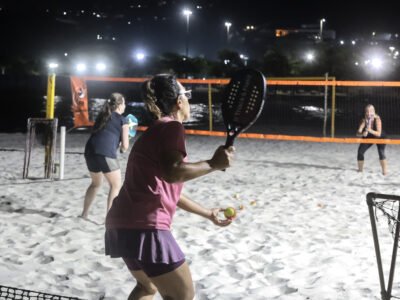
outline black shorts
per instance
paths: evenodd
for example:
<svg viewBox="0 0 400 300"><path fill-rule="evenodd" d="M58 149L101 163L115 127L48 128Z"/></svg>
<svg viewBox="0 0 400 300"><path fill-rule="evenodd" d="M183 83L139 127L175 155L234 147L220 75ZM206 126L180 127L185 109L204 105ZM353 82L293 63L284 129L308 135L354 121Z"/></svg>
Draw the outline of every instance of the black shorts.
<svg viewBox="0 0 400 300"><path fill-rule="evenodd" d="M117 170L121 169L120 168L118 161L116 158L112 158L106 157L102 155L92 154L85 154L85 158L87 166L89 171L95 173L101 172L104 173L108 173Z"/></svg>

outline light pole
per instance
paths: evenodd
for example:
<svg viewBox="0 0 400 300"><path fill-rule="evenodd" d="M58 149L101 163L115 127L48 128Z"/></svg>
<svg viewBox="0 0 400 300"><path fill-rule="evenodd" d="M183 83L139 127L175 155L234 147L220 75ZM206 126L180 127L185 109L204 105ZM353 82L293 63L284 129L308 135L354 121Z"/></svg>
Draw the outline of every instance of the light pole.
<svg viewBox="0 0 400 300"><path fill-rule="evenodd" d="M323 17L320 21L320 40L322 43L323 39L323 25L326 21Z"/></svg>
<svg viewBox="0 0 400 300"><path fill-rule="evenodd" d="M224 24L226 28L227 34L227 44L229 44L229 37L230 39L229 32L230 28L232 25L232 23L230 22L225 22L225 24Z"/></svg>
<svg viewBox="0 0 400 300"><path fill-rule="evenodd" d="M188 9L184 9L183 11L183 15L186 16L186 57L190 56L189 55L189 24L190 16L192 15L192 11Z"/></svg>

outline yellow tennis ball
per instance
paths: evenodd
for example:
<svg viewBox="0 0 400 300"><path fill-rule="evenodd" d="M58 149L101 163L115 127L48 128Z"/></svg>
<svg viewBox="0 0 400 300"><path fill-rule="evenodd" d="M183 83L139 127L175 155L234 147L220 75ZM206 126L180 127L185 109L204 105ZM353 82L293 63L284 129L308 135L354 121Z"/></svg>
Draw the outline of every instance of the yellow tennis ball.
<svg viewBox="0 0 400 300"><path fill-rule="evenodd" d="M224 212L224 216L229 219L231 219L235 217L236 215L236 211L233 207L229 207L225 209Z"/></svg>

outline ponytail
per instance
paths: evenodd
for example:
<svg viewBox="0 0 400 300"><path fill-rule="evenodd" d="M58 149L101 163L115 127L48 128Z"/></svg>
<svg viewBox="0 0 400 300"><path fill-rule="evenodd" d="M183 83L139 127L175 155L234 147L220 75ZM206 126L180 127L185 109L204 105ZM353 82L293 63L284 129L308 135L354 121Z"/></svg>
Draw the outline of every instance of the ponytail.
<svg viewBox="0 0 400 300"><path fill-rule="evenodd" d="M124 99L123 95L119 93L114 93L112 94L111 94L110 98L106 100L99 114L96 119L95 123L93 127L93 133L95 133L99 131L104 128L104 127L110 119L113 112L117 109L119 105L123 103Z"/></svg>
<svg viewBox="0 0 400 300"><path fill-rule="evenodd" d="M143 100L145 104L148 111L153 115L154 119L159 119L163 116L170 115L176 102L179 95L179 86L175 76L167 74L160 74L155 76L150 80L143 83L142 88Z"/></svg>

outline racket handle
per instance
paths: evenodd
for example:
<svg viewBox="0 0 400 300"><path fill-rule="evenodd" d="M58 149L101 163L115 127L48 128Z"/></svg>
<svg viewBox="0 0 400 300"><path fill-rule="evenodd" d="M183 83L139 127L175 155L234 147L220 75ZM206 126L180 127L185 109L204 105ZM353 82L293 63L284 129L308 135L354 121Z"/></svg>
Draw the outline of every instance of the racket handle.
<svg viewBox="0 0 400 300"><path fill-rule="evenodd" d="M227 149L228 148L231 146L233 146L234 140L236 136L234 135L229 135L229 133L228 133L225 145L224 147Z"/></svg>
<svg viewBox="0 0 400 300"><path fill-rule="evenodd" d="M234 135L229 135L229 133L228 133L226 141L224 148L226 149L230 147L231 146L233 146L234 140L236 136ZM221 170L225 172L227 170L225 169Z"/></svg>

